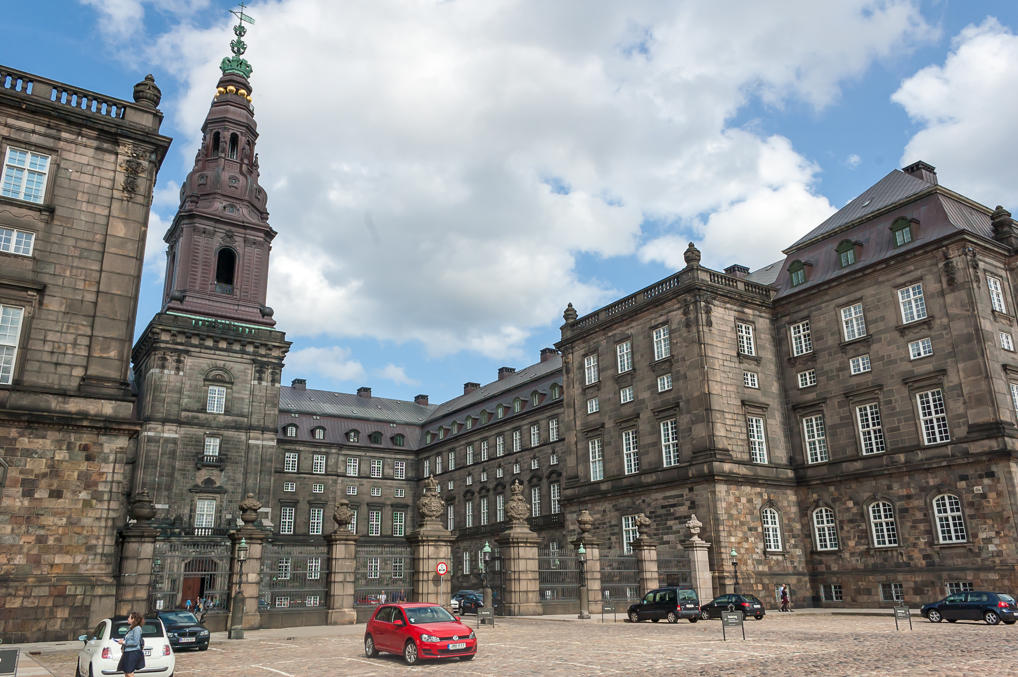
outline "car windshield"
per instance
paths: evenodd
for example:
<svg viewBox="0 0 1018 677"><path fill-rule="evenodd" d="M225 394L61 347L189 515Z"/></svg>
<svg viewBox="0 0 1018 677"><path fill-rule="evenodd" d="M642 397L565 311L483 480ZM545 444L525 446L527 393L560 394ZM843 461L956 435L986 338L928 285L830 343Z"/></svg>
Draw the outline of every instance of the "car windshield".
<svg viewBox="0 0 1018 677"><path fill-rule="evenodd" d="M142 626L142 633L143 637L163 637L162 625L157 622L147 620ZM125 620L120 622L115 622L113 628L113 638L123 638L127 633L130 628L130 624Z"/></svg>
<svg viewBox="0 0 1018 677"><path fill-rule="evenodd" d="M403 608L406 614L410 624L419 625L424 624L455 621L455 618L441 607L437 606L429 606L427 607L415 607Z"/></svg>
<svg viewBox="0 0 1018 677"><path fill-rule="evenodd" d="M192 613L184 611L174 611L160 614L160 616L164 622L175 625L188 624L197 624L198 622L196 618Z"/></svg>
<svg viewBox="0 0 1018 677"><path fill-rule="evenodd" d="M998 595L1001 600L1011 604L1015 604L1015 599L1010 595L1002 593Z"/></svg>

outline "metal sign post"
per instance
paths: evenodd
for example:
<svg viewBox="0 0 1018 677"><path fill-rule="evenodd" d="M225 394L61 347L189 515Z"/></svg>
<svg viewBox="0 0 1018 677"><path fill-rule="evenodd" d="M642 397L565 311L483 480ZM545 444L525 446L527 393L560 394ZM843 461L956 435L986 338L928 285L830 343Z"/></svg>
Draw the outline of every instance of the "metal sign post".
<svg viewBox="0 0 1018 677"><path fill-rule="evenodd" d="M604 623L604 615L607 613L611 613L613 617L613 622L617 622L616 611L616 607L614 603L609 601L602 601L601 622Z"/></svg>
<svg viewBox="0 0 1018 677"><path fill-rule="evenodd" d="M12 676L17 675L17 669L19 658L19 649L0 649L0 676Z"/></svg>
<svg viewBox="0 0 1018 677"><path fill-rule="evenodd" d="M442 581L444 577L448 572L448 564L444 561L439 561L436 566L435 572L439 577L439 597L442 598ZM450 605L451 603L451 581L450 583Z"/></svg>
<svg viewBox="0 0 1018 677"><path fill-rule="evenodd" d="M896 626L896 630L900 630L899 623L899 618L903 621L907 618L910 631L912 630L912 626L910 610L908 606L903 605L893 607L893 612Z"/></svg>
<svg viewBox="0 0 1018 677"><path fill-rule="evenodd" d="M482 624L487 624L493 628L495 623L494 616L494 608L479 607L477 611L477 623L478 627Z"/></svg>
<svg viewBox="0 0 1018 677"><path fill-rule="evenodd" d="M723 635L723 641L727 641L727 637L726 628L731 627L741 627L743 639L746 640L744 622L744 614L740 611L734 611L734 608L731 604L728 611L724 611L721 615Z"/></svg>

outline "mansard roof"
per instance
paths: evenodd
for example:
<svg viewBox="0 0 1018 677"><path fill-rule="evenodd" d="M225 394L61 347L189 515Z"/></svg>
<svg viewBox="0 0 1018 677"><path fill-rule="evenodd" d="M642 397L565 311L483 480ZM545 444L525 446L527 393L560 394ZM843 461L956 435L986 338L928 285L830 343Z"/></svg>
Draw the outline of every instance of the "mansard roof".
<svg viewBox="0 0 1018 677"><path fill-rule="evenodd" d="M356 394L297 388L290 386L280 386L279 412L292 413L302 413L378 421L389 423L421 426L432 411L436 409L436 405L420 405L410 401L373 397L363 397ZM281 420L279 425L284 425L285 421Z"/></svg>

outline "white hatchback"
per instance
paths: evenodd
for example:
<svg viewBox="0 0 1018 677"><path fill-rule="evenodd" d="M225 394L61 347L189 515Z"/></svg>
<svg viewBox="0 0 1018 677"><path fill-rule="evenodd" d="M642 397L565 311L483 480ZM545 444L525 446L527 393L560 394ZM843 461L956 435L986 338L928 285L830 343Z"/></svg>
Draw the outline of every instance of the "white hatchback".
<svg viewBox="0 0 1018 677"><path fill-rule="evenodd" d="M90 634L83 634L77 638L84 642L78 656L76 676L81 677L99 677L103 675L123 675L116 669L122 653L121 644L117 641L125 636L130 626L126 616L119 616L102 620ZM145 667L136 671L136 675L157 675L167 677L172 677L175 667L175 657L161 621L156 618L147 619L141 628L144 642Z"/></svg>

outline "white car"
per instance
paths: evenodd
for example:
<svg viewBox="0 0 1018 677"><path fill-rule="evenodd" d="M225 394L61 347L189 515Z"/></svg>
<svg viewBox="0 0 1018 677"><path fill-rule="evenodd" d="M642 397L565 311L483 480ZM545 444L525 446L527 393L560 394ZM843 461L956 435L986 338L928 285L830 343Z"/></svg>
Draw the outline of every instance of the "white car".
<svg viewBox="0 0 1018 677"><path fill-rule="evenodd" d="M117 675L124 674L116 670L122 653L121 643L115 641L125 636L130 626L126 616L117 616L102 620L90 634L83 634L77 638L84 643L78 655L76 673L77 677L99 677L103 675ZM165 677L172 677L175 667L175 657L166 634L163 624L158 618L147 618L142 627L142 632L146 667L136 671L135 675L157 675Z"/></svg>

